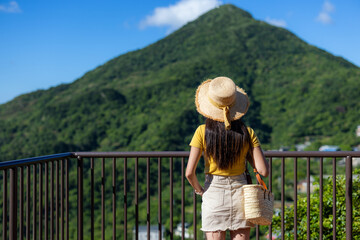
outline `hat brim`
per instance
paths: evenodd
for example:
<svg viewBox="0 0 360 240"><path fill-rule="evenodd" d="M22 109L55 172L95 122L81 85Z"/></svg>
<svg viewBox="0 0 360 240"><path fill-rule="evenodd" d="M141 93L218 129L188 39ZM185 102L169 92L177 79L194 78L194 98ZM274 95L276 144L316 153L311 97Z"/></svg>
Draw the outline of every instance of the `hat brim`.
<svg viewBox="0 0 360 240"><path fill-rule="evenodd" d="M207 118L220 122L224 122L224 115L223 110L215 106L209 101L208 97L208 93L209 87L211 80L207 80L201 84L198 88L196 92L196 96L195 100L197 111L202 115ZM246 114L249 106L249 101L248 97L246 93L243 89L236 86L236 96L234 104L229 109L231 121L237 120Z"/></svg>

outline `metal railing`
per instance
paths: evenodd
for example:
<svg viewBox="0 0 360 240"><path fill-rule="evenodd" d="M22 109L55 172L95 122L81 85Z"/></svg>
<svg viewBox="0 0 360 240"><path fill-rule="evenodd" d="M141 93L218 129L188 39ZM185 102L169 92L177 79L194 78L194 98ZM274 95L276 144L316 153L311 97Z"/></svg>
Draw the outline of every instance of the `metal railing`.
<svg viewBox="0 0 360 240"><path fill-rule="evenodd" d="M112 238L128 239L132 234L133 239L139 239L142 223L146 228L147 239L150 239L151 225L157 225L157 239L164 239L164 231L167 239L174 239L178 233L174 229L174 224L179 223L181 240L187 237L194 239L203 237L199 230L200 200L185 181L186 160L190 152L74 152L4 162L0 163L0 180L2 187L0 192L2 218L1 222L2 239L109 239L108 233ZM318 169L320 200L320 227L319 238L323 239L323 196L324 160L331 159L333 181L333 216L336 216L336 187L337 163L340 158L345 160L346 188L346 239L353 239L352 200L352 167L353 157L360 157L360 152L277 152L269 151L264 153L270 164L270 173L268 184L271 191L279 193L281 224L280 235L285 236L286 181L285 166L293 166L293 202L297 203L298 161L306 161L307 233L307 239L310 239L310 209L311 163L316 162ZM280 167L280 188L274 188L274 164ZM297 204L294 205L294 239L297 239ZM255 230L256 239L261 238L261 230L258 225ZM336 218L333 217L333 235L336 239ZM192 221L192 233L187 232L186 223ZM273 234L273 228L269 225L267 232L270 240ZM151 209L158 209L155 217ZM285 163L293 160L291 165ZM112 182L107 184L109 177ZM107 215L111 215L111 220Z"/></svg>

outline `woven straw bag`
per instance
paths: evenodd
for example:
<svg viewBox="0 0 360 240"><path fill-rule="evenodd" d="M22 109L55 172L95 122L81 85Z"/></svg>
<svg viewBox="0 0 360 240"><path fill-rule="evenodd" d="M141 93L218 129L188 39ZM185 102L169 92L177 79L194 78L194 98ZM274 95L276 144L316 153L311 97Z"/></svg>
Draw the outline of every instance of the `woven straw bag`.
<svg viewBox="0 0 360 240"><path fill-rule="evenodd" d="M248 184L243 186L244 206L245 219L249 221L254 224L261 225L270 225L272 222L273 214L274 198L272 193L267 189L266 185L257 171L254 167L254 172L256 173L256 177L259 184L251 184L251 179L248 178ZM249 177L249 173L246 168L246 173Z"/></svg>

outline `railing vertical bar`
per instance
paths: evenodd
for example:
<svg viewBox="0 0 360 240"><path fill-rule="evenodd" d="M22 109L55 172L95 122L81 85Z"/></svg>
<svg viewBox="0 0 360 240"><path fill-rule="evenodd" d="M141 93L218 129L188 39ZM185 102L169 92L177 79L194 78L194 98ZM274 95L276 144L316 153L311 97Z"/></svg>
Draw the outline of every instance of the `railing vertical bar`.
<svg viewBox="0 0 360 240"><path fill-rule="evenodd" d="M36 164L34 164L33 167L33 240L36 240L37 232L37 222L36 218L37 212L36 213L37 200L36 196L37 188L37 170Z"/></svg>
<svg viewBox="0 0 360 240"><path fill-rule="evenodd" d="M139 221L139 198L138 193L139 195L138 182L138 157L136 157L135 162L135 239L138 240L139 238L139 227L138 229Z"/></svg>
<svg viewBox="0 0 360 240"><path fill-rule="evenodd" d="M7 196L7 169L4 169L3 172L3 219L2 223L3 223L2 239L7 239L7 221L8 223L7 216L7 201L8 203Z"/></svg>
<svg viewBox="0 0 360 240"><path fill-rule="evenodd" d="M39 163L39 240L41 240L43 235L42 236L43 230L43 213L42 209L43 199L43 174L42 169L43 171L42 163Z"/></svg>
<svg viewBox="0 0 360 240"><path fill-rule="evenodd" d="M116 158L113 158L113 170L112 174L113 180L112 178L113 192L112 196L113 204L113 240L117 239L116 238Z"/></svg>
<svg viewBox="0 0 360 240"><path fill-rule="evenodd" d="M102 236L102 240L105 240L105 160L106 159L102 158L102 162L101 177L102 180L101 185L101 221Z"/></svg>
<svg viewBox="0 0 360 240"><path fill-rule="evenodd" d="M15 168L10 168L10 199L9 206L10 210L9 217L9 239L12 240L16 240L17 238L17 193L17 185L18 181L17 176L17 167L13 167Z"/></svg>
<svg viewBox="0 0 360 240"><path fill-rule="evenodd" d="M127 159L125 156L124 161L124 173L123 171L124 179L124 240L127 240Z"/></svg>
<svg viewBox="0 0 360 240"><path fill-rule="evenodd" d="M48 170L48 166L49 162L45 162L45 224L45 240L48 240L48 219L49 221L48 214L49 214L48 209L49 211L48 206L49 184L48 185L49 181L48 174L49 174Z"/></svg>
<svg viewBox="0 0 360 240"><path fill-rule="evenodd" d="M150 159L148 156L147 161L146 167L147 173L147 178L146 183L147 181L147 239L150 240Z"/></svg>
<svg viewBox="0 0 360 240"><path fill-rule="evenodd" d="M61 206L60 211L60 216L61 220L60 223L61 229L61 239L63 240L65 239L64 230L64 161L65 161L64 159L60 161L61 167L60 173L61 185L61 189L60 198L61 198L60 202Z"/></svg>
<svg viewBox="0 0 360 240"><path fill-rule="evenodd" d="M161 159L159 156L158 161L158 228L159 240L162 240L162 215L161 217L162 207L162 189L161 180L162 182L161 175Z"/></svg>
<svg viewBox="0 0 360 240"><path fill-rule="evenodd" d="M41 240L43 236L43 170L43 164L41 163L39 163L39 240Z"/></svg>
<svg viewBox="0 0 360 240"><path fill-rule="evenodd" d="M90 168L91 180L90 178L91 184L91 217L90 221L91 225L91 240L94 240L94 207L94 158L91 158L90 161Z"/></svg>
<svg viewBox="0 0 360 240"><path fill-rule="evenodd" d="M66 239L69 240L69 160L67 157L65 164L66 173L65 180L66 178L65 183L66 191Z"/></svg>
<svg viewBox="0 0 360 240"><path fill-rule="evenodd" d="M26 239L29 240L30 240L30 212L31 214L30 207L31 203L30 190L30 183L31 185L30 178L31 171L30 169L30 165L28 165L27 168L27 189L26 209ZM4 237L3 239L5 239Z"/></svg>
<svg viewBox="0 0 360 240"><path fill-rule="evenodd" d="M83 239L83 160L80 156L78 159L78 201L78 238L76 239L81 240Z"/></svg>
<svg viewBox="0 0 360 240"><path fill-rule="evenodd" d="M22 165L20 168L20 184L19 189L20 193L19 206L19 239L22 240L23 238L23 232L24 224L23 226L24 216L23 210L24 198L24 168Z"/></svg>
<svg viewBox="0 0 360 240"><path fill-rule="evenodd" d="M320 229L319 234L320 240L324 239L323 238L323 159L321 156L320 161L320 167L319 186L320 207L319 212L319 225Z"/></svg>
<svg viewBox="0 0 360 240"><path fill-rule="evenodd" d="M259 240L260 239L259 234L259 225L256 225L255 229L256 233L256 240Z"/></svg>
<svg viewBox="0 0 360 240"><path fill-rule="evenodd" d="M193 228L194 240L197 240L197 207L196 205L197 201L195 191L193 191Z"/></svg>
<svg viewBox="0 0 360 240"><path fill-rule="evenodd" d="M270 156L269 161L269 170L270 168L269 175L269 188L271 192L272 190L272 159ZM270 224L269 229L269 239L272 239L272 224Z"/></svg>
<svg viewBox="0 0 360 240"><path fill-rule="evenodd" d="M51 163L51 174L50 179L51 177L50 184L51 182L50 189L51 193L50 194L50 240L53 240L54 238L54 191L54 184L55 180L54 176L55 168L55 164L53 160Z"/></svg>
<svg viewBox="0 0 360 240"><path fill-rule="evenodd" d="M281 233L282 239L284 239L285 233L285 208L284 210L285 204L284 205L285 199L285 159L286 158L282 157L281 164Z"/></svg>
<svg viewBox="0 0 360 240"><path fill-rule="evenodd" d="M59 161L56 161L56 172L55 170L56 176L56 190L55 197L56 195L55 202L55 207L56 215L55 222L56 240L59 240L59 217L59 187L60 183L59 176L60 167L59 165Z"/></svg>
<svg viewBox="0 0 360 240"><path fill-rule="evenodd" d="M170 157L170 240L173 240L173 157Z"/></svg>
<svg viewBox="0 0 360 240"><path fill-rule="evenodd" d="M353 239L352 234L352 219L353 215L352 210L353 212L352 199L352 157L348 156L346 158L346 190L345 194L346 208L346 239Z"/></svg>
<svg viewBox="0 0 360 240"><path fill-rule="evenodd" d="M310 239L310 159L311 158L307 157L307 239Z"/></svg>
<svg viewBox="0 0 360 240"><path fill-rule="evenodd" d="M337 220L336 211L336 157L334 157L333 160L333 240L336 240L336 218Z"/></svg>
<svg viewBox="0 0 360 240"><path fill-rule="evenodd" d="M185 238L185 229L184 225L185 221L185 214L184 210L185 198L185 186L184 182L185 176L185 161L183 157L181 160L181 218L182 234L181 236L182 240L186 239Z"/></svg>
<svg viewBox="0 0 360 240"><path fill-rule="evenodd" d="M298 161L297 157L295 157L294 162L294 240L297 240L297 159Z"/></svg>

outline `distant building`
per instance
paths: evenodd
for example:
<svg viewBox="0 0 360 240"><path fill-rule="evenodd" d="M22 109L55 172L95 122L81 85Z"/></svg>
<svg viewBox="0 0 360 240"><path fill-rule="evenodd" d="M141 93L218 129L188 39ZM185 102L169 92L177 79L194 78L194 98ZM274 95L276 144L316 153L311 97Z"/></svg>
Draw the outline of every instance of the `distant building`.
<svg viewBox="0 0 360 240"><path fill-rule="evenodd" d="M184 238L193 238L193 233L191 233L189 228L190 226L190 224L186 222L184 224ZM179 223L176 228L174 233L176 234L174 235L181 237L182 235L182 225L183 224Z"/></svg>
<svg viewBox="0 0 360 240"><path fill-rule="evenodd" d="M360 137L360 125L358 125L356 131L356 136L359 137Z"/></svg>
<svg viewBox="0 0 360 240"><path fill-rule="evenodd" d="M360 164L360 158L353 157L352 159L352 163L353 167L358 167Z"/></svg>
<svg viewBox="0 0 360 240"><path fill-rule="evenodd" d="M310 141L309 141L304 142L306 143L300 144L295 145L296 150L299 151L303 151L312 144L311 143Z"/></svg>
<svg viewBox="0 0 360 240"><path fill-rule="evenodd" d="M353 168L360 166L360 158L358 157L353 157L352 160L352 164ZM341 165L345 166L346 162L346 158L344 158L337 163L340 165Z"/></svg>
<svg viewBox="0 0 360 240"><path fill-rule="evenodd" d="M320 147L319 150L320 151L340 151L340 148L338 146L328 145L324 145Z"/></svg>
<svg viewBox="0 0 360 240"><path fill-rule="evenodd" d="M281 146L279 149L279 151L289 151L290 149L290 148L285 146Z"/></svg>
<svg viewBox="0 0 360 240"><path fill-rule="evenodd" d="M307 180L302 180L298 182L297 187L297 191L301 193L306 193L307 191ZM314 180L313 176L310 176L310 193L312 193L315 189Z"/></svg>
<svg viewBox="0 0 360 240"><path fill-rule="evenodd" d="M138 228L139 233L138 234L138 239L141 240L147 240L147 226L145 225L140 225ZM150 226L150 240L158 240L159 238L159 234L158 227L157 225L154 225ZM165 240L164 235L164 226L162 226L161 239ZM134 226L133 231L133 240L137 239L136 238L136 231Z"/></svg>

